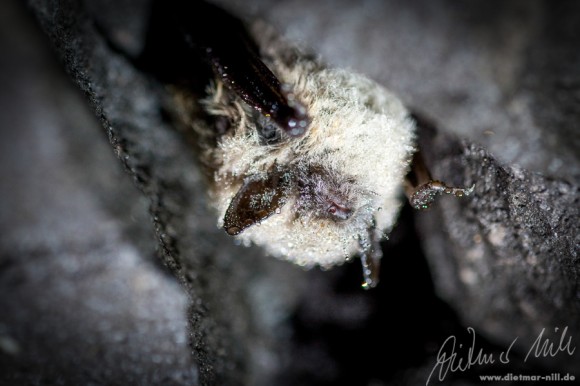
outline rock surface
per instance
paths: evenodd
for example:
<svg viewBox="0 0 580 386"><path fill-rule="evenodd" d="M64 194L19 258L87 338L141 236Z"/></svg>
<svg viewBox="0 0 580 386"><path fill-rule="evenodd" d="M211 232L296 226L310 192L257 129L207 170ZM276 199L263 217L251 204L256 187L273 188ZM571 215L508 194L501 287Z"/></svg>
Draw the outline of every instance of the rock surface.
<svg viewBox="0 0 580 386"><path fill-rule="evenodd" d="M435 177L457 185L475 184L474 195L462 200L443 197L430 212L413 212L406 205L394 233L383 244L385 258L377 290L361 291L359 264L348 264L329 271L306 271L263 255L262 250L234 245L217 227L206 207L203 187L193 151L181 134L170 126L163 113L166 94L160 85L135 69L124 53L134 55L141 50L150 1L115 1L29 0L27 10L14 0L1 4L1 48L16 54L2 59L1 125L0 286L0 380L3 384L324 385L344 383L351 385L424 384L435 367L437 352L447 337L456 335L460 343L469 344L468 325L477 331L477 347L498 356L517 337L509 364L488 364L446 374L446 384L479 384L478 374L575 372L579 354L560 353L553 359L524 360L528 348L544 327L556 339L566 325L575 345L580 341L578 226L580 78L579 4L572 1L379 2L319 1L220 1L234 13L264 18L323 56L328 62L365 73L398 93L410 107L433 120L439 130L423 130L421 142ZM62 68L77 87L69 86Z"/></svg>

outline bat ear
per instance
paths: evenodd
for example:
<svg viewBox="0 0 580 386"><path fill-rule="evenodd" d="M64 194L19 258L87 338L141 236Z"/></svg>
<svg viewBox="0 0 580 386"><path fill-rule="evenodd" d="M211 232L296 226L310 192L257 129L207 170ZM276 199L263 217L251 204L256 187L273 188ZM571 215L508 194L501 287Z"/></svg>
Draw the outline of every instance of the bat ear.
<svg viewBox="0 0 580 386"><path fill-rule="evenodd" d="M247 228L269 217L285 204L291 187L291 173L279 170L275 170L263 176L251 176L245 180L242 186L232 200L228 208L224 217L224 229L230 235L237 235Z"/></svg>

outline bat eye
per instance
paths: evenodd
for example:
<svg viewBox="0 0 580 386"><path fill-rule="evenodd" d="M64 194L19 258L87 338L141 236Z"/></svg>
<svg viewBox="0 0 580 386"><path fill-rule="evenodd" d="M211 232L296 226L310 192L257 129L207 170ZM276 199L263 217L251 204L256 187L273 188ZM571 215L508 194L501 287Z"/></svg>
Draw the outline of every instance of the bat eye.
<svg viewBox="0 0 580 386"><path fill-rule="evenodd" d="M352 210L346 207L337 204L333 202L332 202L330 206L328 207L327 212L332 218L339 221L343 221L349 219L351 216L353 212Z"/></svg>
<svg viewBox="0 0 580 386"><path fill-rule="evenodd" d="M217 116L214 120L214 126L219 135L222 135L229 131L231 124L230 120L226 117L222 116Z"/></svg>

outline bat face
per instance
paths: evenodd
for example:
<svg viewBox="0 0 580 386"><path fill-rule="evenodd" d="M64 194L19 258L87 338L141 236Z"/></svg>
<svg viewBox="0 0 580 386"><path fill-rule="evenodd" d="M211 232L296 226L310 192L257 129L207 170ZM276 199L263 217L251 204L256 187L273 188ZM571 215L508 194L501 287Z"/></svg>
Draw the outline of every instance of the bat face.
<svg viewBox="0 0 580 386"><path fill-rule="evenodd" d="M204 110L212 119L208 122L197 122L191 126L200 133L215 132L215 136L203 144L205 163L211 170L210 196L212 205L217 210L219 226L245 243L259 245L272 255L306 267L319 266L326 268L340 264L355 254L363 254L394 226L401 203L401 188L414 151L414 123L401 103L394 95L365 77L345 70L328 68L275 35L262 24L254 25L256 39L264 62L282 84L286 98L308 117L308 125L300 136L292 135L272 119L248 104L218 78L208 90L208 95L202 102ZM214 130L211 122L219 122L222 130Z"/></svg>
<svg viewBox="0 0 580 386"><path fill-rule="evenodd" d="M439 194L469 195L473 189L454 188L432 179L415 145L415 121L394 94L364 76L345 70L328 67L316 58L280 36L273 28L260 22L246 24L221 9L200 0L193 2L174 0L160 3L160 11L151 12L166 21L160 30L170 35L169 39L160 39L153 33L152 53L144 52L145 67L173 90L177 120L194 133L201 163L208 177L209 204L216 210L218 226L247 245L254 244L262 247L271 255L308 268L315 266L330 268L358 255L363 265L364 288L374 287L378 282L378 267L382 255L379 242L394 226L402 203L403 188L414 208L426 210ZM200 99L197 86L207 72L213 74ZM204 27L207 23L220 26L222 34L208 34ZM201 60L206 66L196 67ZM178 42L168 46L165 41Z"/></svg>

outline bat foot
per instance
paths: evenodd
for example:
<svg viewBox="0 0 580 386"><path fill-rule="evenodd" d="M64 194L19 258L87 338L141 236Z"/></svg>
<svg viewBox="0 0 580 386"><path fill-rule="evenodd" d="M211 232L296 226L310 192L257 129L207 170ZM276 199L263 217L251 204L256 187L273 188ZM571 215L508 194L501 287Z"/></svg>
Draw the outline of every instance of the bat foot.
<svg viewBox="0 0 580 386"><path fill-rule="evenodd" d="M426 210L430 208L431 204L435 201L436 197L442 194L449 194L458 197L468 196L473 192L475 185L473 185L469 188L463 188L451 187L438 180L432 180L417 187L410 197L409 200L412 207L419 210Z"/></svg>

